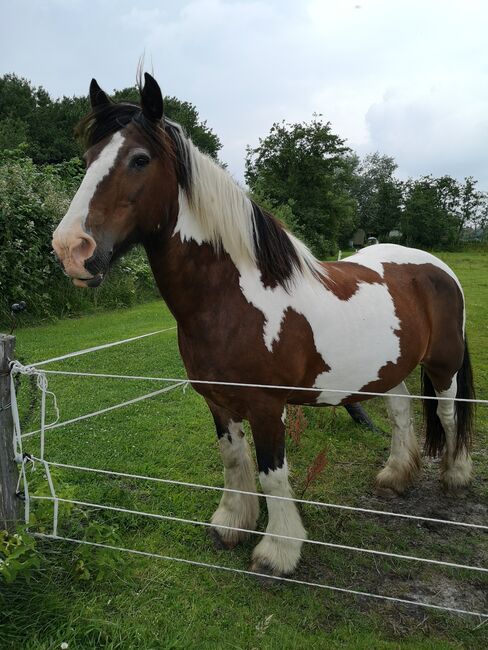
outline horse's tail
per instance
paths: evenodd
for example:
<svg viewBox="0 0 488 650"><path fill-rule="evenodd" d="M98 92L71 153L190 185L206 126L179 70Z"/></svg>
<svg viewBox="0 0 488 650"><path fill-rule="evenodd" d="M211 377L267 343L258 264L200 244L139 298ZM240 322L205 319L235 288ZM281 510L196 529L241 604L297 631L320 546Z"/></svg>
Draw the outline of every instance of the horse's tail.
<svg viewBox="0 0 488 650"><path fill-rule="evenodd" d="M441 453L445 445L445 433L437 412L437 399L432 399L423 400L424 419L426 431L425 452L429 455L435 457ZM460 401L455 403L455 407L457 431L455 457L462 451L469 452L473 433L474 419L474 402L468 402ZM465 337L465 342L463 362L457 374L457 389L456 398L465 399L475 399L475 394L471 364L467 341ZM421 371L422 395L430 397L436 396L433 384L422 366Z"/></svg>

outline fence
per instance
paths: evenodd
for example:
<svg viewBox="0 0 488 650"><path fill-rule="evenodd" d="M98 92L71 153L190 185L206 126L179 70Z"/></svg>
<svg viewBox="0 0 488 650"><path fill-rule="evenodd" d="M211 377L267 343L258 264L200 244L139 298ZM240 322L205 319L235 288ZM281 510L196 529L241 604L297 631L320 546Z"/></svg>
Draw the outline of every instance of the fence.
<svg viewBox="0 0 488 650"><path fill-rule="evenodd" d="M488 568L323 541L293 537L270 532L244 529L196 520L65 498L57 495L50 468L56 467L103 475L128 478L188 488L238 493L295 502L319 507L358 513L488 531L488 525L409 514L280 496L270 495L228 488L89 467L52 461L45 459L45 436L48 431L119 409L179 388L185 389L189 384L212 384L242 387L258 387L271 390L286 388L290 389L323 392L324 388L309 388L176 378L81 372L44 369L48 364L106 349L176 329L172 327L97 346L26 365L13 360L13 337L2 337L2 369L0 388L0 418L4 431L10 430L13 440L0 435L0 458L5 451L6 465L1 467L3 480L2 490L3 520L15 519L19 512L19 503L13 495L23 487L25 522L29 525L31 500L48 500L53 502L52 533L32 533L37 537L105 548L178 563L247 575L264 577L268 579L380 600L460 614L477 616L484 620L488 618L488 613L474 611L302 580L296 578L272 576L241 569L73 538L59 535L59 503L65 503L146 517L158 520L238 531L261 536L268 536L351 552L484 573L488 573ZM47 375L92 377L167 383L165 387L102 409L60 422L55 396L48 388ZM21 431L14 377L21 374L35 377L41 397L40 428L25 433ZM30 495L26 463L39 463L43 466L49 487L50 496ZM23 439L40 434L39 456L23 453ZM46 423L46 399L48 395L52 397L57 417L54 422ZM374 396L382 396L382 393L329 389L330 392ZM21 469L19 474L9 463L12 442L14 449L14 459ZM411 394L410 399L439 399ZM488 400L464 400L468 401L486 405ZM10 405L7 401L8 392L10 396Z"/></svg>

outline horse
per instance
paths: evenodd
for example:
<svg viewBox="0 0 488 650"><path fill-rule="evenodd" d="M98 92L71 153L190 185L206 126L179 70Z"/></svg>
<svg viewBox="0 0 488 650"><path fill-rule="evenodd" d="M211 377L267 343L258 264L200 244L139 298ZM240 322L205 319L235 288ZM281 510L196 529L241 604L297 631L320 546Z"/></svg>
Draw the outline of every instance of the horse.
<svg viewBox="0 0 488 650"><path fill-rule="evenodd" d="M258 206L217 162L198 150L179 125L165 118L162 91L154 78L146 73L139 83L140 104L114 103L93 79L90 85L91 110L77 128L85 143L86 173L67 211L54 232L52 246L65 272L79 288L100 286L112 263L133 245L143 244L160 293L177 322L179 348L189 380L208 380L191 385L204 397L213 416L224 469L225 491L211 520L217 539L230 549L256 529L259 508L254 465L243 429L243 420L250 422L261 486L267 502L268 518L266 534L253 549L251 567L256 572L285 577L296 569L306 534L297 506L291 498L285 447L285 416L287 404L316 406L347 405L370 397L369 392L384 394L393 429L390 456L376 478L377 490L402 495L420 471L420 456L405 380L420 363L426 412L426 450L432 455L442 455L441 480L446 489L457 490L468 485L471 475L470 443L473 424L472 405L468 400L474 396L470 359L466 340L464 295L459 280L446 264L427 252L390 244L372 245L339 262L319 262L306 246L269 213Z"/></svg>

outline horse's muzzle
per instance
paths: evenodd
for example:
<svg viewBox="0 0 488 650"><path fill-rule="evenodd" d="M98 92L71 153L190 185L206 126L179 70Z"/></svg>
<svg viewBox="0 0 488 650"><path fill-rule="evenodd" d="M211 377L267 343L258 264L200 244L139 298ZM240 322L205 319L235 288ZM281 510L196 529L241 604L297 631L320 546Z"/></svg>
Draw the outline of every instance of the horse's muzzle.
<svg viewBox="0 0 488 650"><path fill-rule="evenodd" d="M74 285L80 288L95 288L99 286L103 281L104 277L104 273L100 273L95 276L88 278L72 278Z"/></svg>

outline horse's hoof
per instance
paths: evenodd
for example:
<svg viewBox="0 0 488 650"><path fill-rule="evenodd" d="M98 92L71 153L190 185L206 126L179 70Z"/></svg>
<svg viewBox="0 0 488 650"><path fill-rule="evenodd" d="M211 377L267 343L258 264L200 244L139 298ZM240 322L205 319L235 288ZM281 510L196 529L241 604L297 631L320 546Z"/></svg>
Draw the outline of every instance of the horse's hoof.
<svg viewBox="0 0 488 650"><path fill-rule="evenodd" d="M460 498L464 497L468 494L469 490L469 485L455 485L442 482L441 484L443 492L445 497L450 498Z"/></svg>
<svg viewBox="0 0 488 650"><path fill-rule="evenodd" d="M234 548L236 544L227 542L224 540L216 528L209 528L208 531L209 536L213 543L215 550L230 550Z"/></svg>
<svg viewBox="0 0 488 650"><path fill-rule="evenodd" d="M250 569L255 575L256 579L264 586L268 587L273 585L280 584L281 580L278 578L286 577L285 575L280 573L272 568L269 564L259 560L253 560L251 564Z"/></svg>
<svg viewBox="0 0 488 650"><path fill-rule="evenodd" d="M374 492L377 497L385 498L389 499L393 499L401 496L401 493L390 487L382 486L377 484L374 488Z"/></svg>

